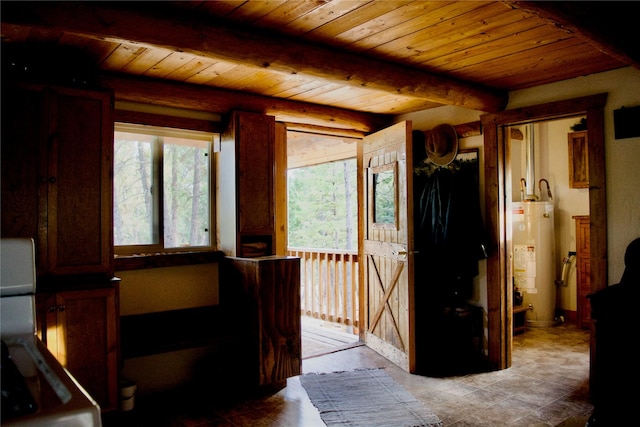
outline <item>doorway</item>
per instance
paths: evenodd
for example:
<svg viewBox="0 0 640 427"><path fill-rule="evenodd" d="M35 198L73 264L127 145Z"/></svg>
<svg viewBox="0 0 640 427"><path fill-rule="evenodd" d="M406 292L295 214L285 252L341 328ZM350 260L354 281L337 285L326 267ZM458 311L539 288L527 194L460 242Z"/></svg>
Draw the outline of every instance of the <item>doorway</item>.
<svg viewBox="0 0 640 427"><path fill-rule="evenodd" d="M585 329L589 328L587 292L578 286L578 279L585 273L583 259L589 256L580 239L583 233L576 229L584 220L589 221L589 196L588 181L585 177L586 167L584 146L573 144L578 136L586 143L586 117L578 116L509 126L506 130L506 203L508 271L513 283L514 333L527 330L531 327L557 326L566 322Z"/></svg>
<svg viewBox="0 0 640 427"><path fill-rule="evenodd" d="M507 245L509 222L507 218L507 166L505 129L511 126L527 122L549 120L558 118L585 115L587 120L589 180L589 212L591 217L590 234L591 257L590 261L591 277L591 292L607 287L606 214L605 171L604 156L604 110L607 94L599 94L591 96L521 108L481 116L483 126L485 155L486 220L493 240L493 247L487 262L488 361L492 369L505 369L511 366L512 350L512 316L513 300L512 285L508 269L509 258ZM594 353L594 340L591 339L591 359Z"/></svg>

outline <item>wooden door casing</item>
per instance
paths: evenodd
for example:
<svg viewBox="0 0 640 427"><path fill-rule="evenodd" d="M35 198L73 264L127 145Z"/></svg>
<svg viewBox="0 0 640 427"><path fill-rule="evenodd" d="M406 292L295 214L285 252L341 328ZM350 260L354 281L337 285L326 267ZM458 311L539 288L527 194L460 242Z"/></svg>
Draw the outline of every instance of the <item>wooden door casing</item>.
<svg viewBox="0 0 640 427"><path fill-rule="evenodd" d="M361 170L359 174L362 184L360 207L362 211L361 251L363 255L361 271L363 275L363 316L364 334L363 339L366 344L405 370L415 372L415 351L413 275L413 205L410 197L412 184L411 135L411 122L402 122L364 138L359 149ZM374 183L376 173L393 171L394 181L394 221L390 223L376 223L374 219Z"/></svg>

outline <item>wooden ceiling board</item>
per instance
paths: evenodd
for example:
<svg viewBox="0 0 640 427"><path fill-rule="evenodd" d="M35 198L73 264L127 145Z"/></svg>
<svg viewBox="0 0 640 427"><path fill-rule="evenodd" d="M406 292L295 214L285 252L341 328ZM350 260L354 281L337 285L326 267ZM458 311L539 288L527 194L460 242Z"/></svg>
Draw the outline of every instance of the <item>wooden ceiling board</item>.
<svg viewBox="0 0 640 427"><path fill-rule="evenodd" d="M195 75L208 68L212 65L212 61L206 58L198 57L194 56L186 62L181 66L177 68L167 75L166 78L181 81L186 81Z"/></svg>
<svg viewBox="0 0 640 427"><path fill-rule="evenodd" d="M435 41L433 37L428 34L428 29L445 18L438 18L432 25L427 28L424 15L419 15L411 19L401 23L393 27L387 28L364 39L359 40L348 45L348 48L352 50L370 53L375 55L376 52L401 54L405 51L410 51L413 46L420 43L420 41L425 39ZM425 5L431 6L433 10L425 10L426 14L435 16L435 8L445 8L446 3L442 2L425 2ZM477 27L477 23L473 23L473 28ZM410 56L411 52L404 55Z"/></svg>
<svg viewBox="0 0 640 427"><path fill-rule="evenodd" d="M268 88L278 85L287 76L280 75L276 75L265 70L257 70L247 69L248 73L244 79L239 79L233 83L233 90L238 90L250 92L261 92L268 90Z"/></svg>
<svg viewBox="0 0 640 427"><path fill-rule="evenodd" d="M514 22L509 18L501 19L495 18L474 24L469 27L459 28L458 32L453 34L445 40L437 40L429 45L427 49L421 45L412 46L419 52L410 60L418 65L427 64L433 67L442 57L448 57L448 62L454 62L455 55L460 52L477 51L490 52L505 42L514 48L522 37L514 38L514 34L520 35L528 31L544 28L549 28L530 18L525 18ZM466 60L473 56L466 55Z"/></svg>
<svg viewBox="0 0 640 427"><path fill-rule="evenodd" d="M309 4L314 2L297 2L293 3L282 0L264 1L260 0L258 1L244 2L225 14L224 17L233 21L254 24L258 24L261 19L277 10L281 10L279 18L281 19L288 15L295 16L307 9Z"/></svg>
<svg viewBox="0 0 640 427"><path fill-rule="evenodd" d="M402 55L402 59L412 64L418 65L428 63L429 59L441 55L443 51L450 51L455 48L450 45L466 38L467 33L472 36L481 31L488 31L492 28L483 28L482 22L496 16L495 7L502 8L500 4L486 4L481 2L474 3L482 5L471 11L465 13L464 17L460 17L459 21L452 19L444 19L418 32L386 44L377 46L375 50L378 54L382 52L394 55ZM476 15L479 19L475 19Z"/></svg>
<svg viewBox="0 0 640 427"><path fill-rule="evenodd" d="M323 1L308 1L306 2L287 2L261 18L255 24L260 28L278 31L284 34L293 34L295 28L300 28L300 25L304 29L314 28L324 23L322 17L337 17L361 6L364 2L352 2L355 3L346 7L344 3L331 1L327 2Z"/></svg>
<svg viewBox="0 0 640 427"><path fill-rule="evenodd" d="M394 8L390 7L388 11L380 15L340 33L332 37L335 42L340 43L346 48L350 50L351 46L359 50L361 45L372 39L381 39L378 35L382 35L386 40L393 36L394 30L402 29L399 32L404 35L408 32L407 27L403 27L406 23L412 20L419 19L421 23L421 27L425 27L425 20L433 16L434 21L438 19L433 12L437 9L444 7L444 2L442 5L434 2L411 2Z"/></svg>
<svg viewBox="0 0 640 427"><path fill-rule="evenodd" d="M169 57L173 52L172 50L163 48L155 48L153 49L145 47L145 50L138 55L134 57L123 67L122 71L125 72L138 75L144 75L150 71L157 64Z"/></svg>
<svg viewBox="0 0 640 427"><path fill-rule="evenodd" d="M568 39L554 43L543 50L533 48L512 53L493 59L489 59L481 63L481 66L477 64L468 67L452 71L460 74L462 79L468 76L480 77L487 84L490 82L498 82L503 77L509 75L518 76L523 85L530 85L531 79L539 77L535 74L546 71L552 71L559 67L554 60L561 59L564 63L574 62L573 57L567 58L564 52L568 49L579 49L583 47L582 44L573 39ZM565 65L565 71L570 73L572 70L566 70L566 64ZM504 66L509 63L509 67Z"/></svg>
<svg viewBox="0 0 640 427"><path fill-rule="evenodd" d="M213 16L226 16L234 10L246 2L246 0L223 0L209 1L205 0L197 1L182 1L173 1L169 2L175 7L192 10L198 13L209 13Z"/></svg>
<svg viewBox="0 0 640 427"><path fill-rule="evenodd" d="M287 131L287 168L292 169L328 162L326 161L336 161L351 158L355 158L357 154L357 145L358 139L329 136L303 132Z"/></svg>
<svg viewBox="0 0 640 427"><path fill-rule="evenodd" d="M230 89L235 89L239 90L241 87L246 86L248 80L254 79L260 73L254 68L240 65L218 76L211 80L212 86ZM259 80L257 84L261 84Z"/></svg>
<svg viewBox="0 0 640 427"><path fill-rule="evenodd" d="M528 28L520 23L513 23L506 26L503 32L492 31L488 32L483 29L479 32L468 37L469 38L459 40L442 48L434 49L431 53L432 57L427 60L430 67L437 67L447 64L455 64L460 68L490 59L499 54L498 50L506 47L511 50L521 48L520 43L514 43L513 30L525 32L537 29L542 29L542 31L554 31L545 26L540 26L537 20L530 19L532 26ZM534 40L533 43L539 43Z"/></svg>
<svg viewBox="0 0 640 427"><path fill-rule="evenodd" d="M89 58L93 58L97 67L100 68L100 64L113 52L113 50L117 48L118 44L99 39L90 38L83 53L85 53Z"/></svg>
<svg viewBox="0 0 640 427"><path fill-rule="evenodd" d="M147 48L131 44L117 44L117 47L111 52L107 58L101 62L101 66L112 71L119 71L121 70L137 58L144 53L150 51ZM154 61L149 67L145 67L142 71L143 72L147 70L157 63L159 61ZM166 53L163 58L167 56Z"/></svg>
<svg viewBox="0 0 640 427"><path fill-rule="evenodd" d="M519 57L540 56L563 47L563 43L569 43L575 46L581 43L572 38L559 39L555 37L559 35L545 26L540 26L517 34L495 40L485 46L481 46L469 51L468 56L458 60L452 60L445 62L438 61L428 62L430 66L446 69L450 72L473 68L483 67L481 73L486 76L490 74L491 62L504 68L505 61L517 61ZM517 69L520 64L515 62L511 68Z"/></svg>
<svg viewBox="0 0 640 427"><path fill-rule="evenodd" d="M372 19L374 19L388 12L411 2L412 1L402 1L372 2L363 2L357 8L350 10L343 14L322 25L315 28L309 28L304 35L305 39L333 46L342 43L337 43L340 39L340 35L345 32Z"/></svg>
<svg viewBox="0 0 640 427"><path fill-rule="evenodd" d="M272 96L282 98L286 98L292 94L295 94L297 88L303 85L307 85L311 87L318 87L324 83L317 80L310 79L306 77L294 74L281 77L283 78L276 84L264 90L263 95Z"/></svg>
<svg viewBox="0 0 640 427"><path fill-rule="evenodd" d="M578 63L562 64L563 58L556 59L552 70L544 70L539 68L539 72L532 74L538 78L533 77L523 83L522 77L516 74L512 75L502 75L496 79L496 84L500 84L519 89L524 89L536 86L593 74L595 69L597 73L607 69L611 70L619 68L618 63L612 65L609 57L603 63L597 62L593 62L590 55L589 59ZM537 70L534 67L533 71Z"/></svg>
<svg viewBox="0 0 640 427"><path fill-rule="evenodd" d="M316 89L320 87L325 87L332 84L332 83L317 79L301 78L298 81L296 78L296 85L285 89L278 92L276 96L279 98L283 98L290 99L295 96L300 95L312 90Z"/></svg>
<svg viewBox="0 0 640 427"><path fill-rule="evenodd" d="M310 89L299 94L290 96L289 99L310 98L320 97L327 98L333 98L334 103L336 101L335 97L330 94L335 94L336 91L346 94L341 97L338 93L338 97L343 99L348 96L348 92L352 90L356 91L360 89L349 87L348 89L343 84L327 82L324 82L324 84L318 86Z"/></svg>
<svg viewBox="0 0 640 427"><path fill-rule="evenodd" d="M184 108L195 108L186 92L199 87L235 92L214 92L218 96L234 93L236 98L217 103L199 100L202 105L240 105L248 109L254 103L257 110L284 108L281 117L300 117L293 102L304 102L303 111L313 111L319 116L303 122L319 124L338 115L343 128L355 112L390 116L449 104L489 112L499 112L506 104L510 91L628 66L640 67L640 48L628 41L636 37L630 7L622 2L550 2L508 1L338 0L219 0L213 1L113 2L3 2L2 29L3 55L13 44L19 52L25 45L42 55L38 61L97 69L122 79L143 77L169 86L155 94L138 90L141 100L169 98L165 103L175 106L178 99L184 99ZM364 130L378 119L372 117L352 126ZM189 87L172 87L179 82L187 83ZM70 51L84 60L73 61ZM275 98L269 104L263 97ZM136 86L124 84L128 91Z"/></svg>
<svg viewBox="0 0 640 427"><path fill-rule="evenodd" d="M291 36L296 36L305 35L305 39L310 40L314 40L318 35L314 34L314 31L324 27L340 17L362 6L365 2L360 2L349 0L335 0L330 2L327 2L290 22L285 27L275 26L275 28L281 28L284 34ZM269 28L274 28L273 24L264 23Z"/></svg>
<svg viewBox="0 0 640 427"><path fill-rule="evenodd" d="M172 53L158 62L146 71L144 75L155 78L163 79L168 77L172 72L181 67L193 59L194 56L190 54L182 52L172 52ZM173 80L183 80L178 78Z"/></svg>
<svg viewBox="0 0 640 427"><path fill-rule="evenodd" d="M212 60L211 64L206 68L186 78L185 82L193 84L201 84L209 86L215 86L215 79L219 76L235 68L240 66L237 64L224 61L218 61Z"/></svg>

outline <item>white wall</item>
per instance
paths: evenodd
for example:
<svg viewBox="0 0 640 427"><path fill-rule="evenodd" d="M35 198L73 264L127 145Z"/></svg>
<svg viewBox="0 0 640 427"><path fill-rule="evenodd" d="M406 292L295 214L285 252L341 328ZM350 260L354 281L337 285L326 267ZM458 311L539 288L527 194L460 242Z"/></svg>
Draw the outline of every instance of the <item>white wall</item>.
<svg viewBox="0 0 640 427"><path fill-rule="evenodd" d="M630 67L618 70L586 76L562 82L514 92L510 94L509 109L600 93L609 93L605 107L605 154L607 203L608 263L608 284L614 284L618 282L624 270L624 253L628 244L634 239L640 237L640 137L615 140L614 133L613 111L622 107L640 106L640 70Z"/></svg>
<svg viewBox="0 0 640 427"><path fill-rule="evenodd" d="M631 67L623 69L581 77L557 83L511 92L507 109L517 108L601 93L609 93L605 109L605 155L607 196L608 268L608 284L618 283L624 269L624 253L629 242L640 236L640 137L614 140L613 110L625 107L640 106L640 70ZM479 120L481 112L455 107L448 106L399 116L396 121L411 120L415 130L429 130L439 124L446 123L455 125ZM486 308L486 264L483 260L480 264L480 274L476 279L476 302ZM460 148L479 148L482 171L484 162L483 135L460 139ZM484 180L481 175L481 200L484 200Z"/></svg>
<svg viewBox="0 0 640 427"><path fill-rule="evenodd" d="M122 271L115 273L121 279L120 288L120 316L134 315L192 308L219 304L219 267L217 263ZM183 350L125 359L122 368L122 376L137 383L139 395L160 391L181 385L194 377L194 367L203 360L210 358L210 349L197 347Z"/></svg>
<svg viewBox="0 0 640 427"><path fill-rule="evenodd" d="M219 304L219 294L218 263L202 264L115 272L121 280L120 291L120 315L123 316L192 308Z"/></svg>

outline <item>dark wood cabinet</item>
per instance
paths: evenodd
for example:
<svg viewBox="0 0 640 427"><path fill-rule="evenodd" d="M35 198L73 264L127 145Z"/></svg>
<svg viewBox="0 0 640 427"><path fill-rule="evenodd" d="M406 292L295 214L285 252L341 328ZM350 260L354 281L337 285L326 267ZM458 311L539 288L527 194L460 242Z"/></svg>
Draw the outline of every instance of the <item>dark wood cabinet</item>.
<svg viewBox="0 0 640 427"><path fill-rule="evenodd" d="M37 311L38 335L58 361L63 365L99 404L103 412L118 409L119 384L118 363L118 289L116 285L97 288L49 292L37 294Z"/></svg>
<svg viewBox="0 0 640 427"><path fill-rule="evenodd" d="M70 88L17 84L3 86L2 140L2 237L32 237L36 243L38 276L60 276L72 274L94 274L113 275L112 222L113 125L111 93Z"/></svg>
<svg viewBox="0 0 640 427"><path fill-rule="evenodd" d="M119 333L118 286L113 285L112 211L113 207L113 97L111 91L80 89L19 82L2 81L1 195L1 237L30 237L36 242L37 300L37 332L52 353L86 389L105 411L118 409L118 373Z"/></svg>
<svg viewBox="0 0 640 427"><path fill-rule="evenodd" d="M275 254L275 200L274 196L275 168L275 118L258 113L246 112L234 112L231 116L226 130L221 137L221 148L217 155L216 169L217 173L217 221L219 225L217 230L218 248L228 256L251 257L270 255Z"/></svg>
<svg viewBox="0 0 640 427"><path fill-rule="evenodd" d="M569 188L589 188L588 148L587 130L584 131L572 132L568 134L568 155L569 163L568 167L569 171Z"/></svg>
<svg viewBox="0 0 640 427"><path fill-rule="evenodd" d="M252 258L238 258L230 257L226 259L228 274L227 279L235 289L232 293L236 295L234 306L238 316L242 312L242 330L237 331L242 340L235 349L237 353L234 360L238 367L238 378L250 386L273 388L280 388L284 386L288 377L300 375L301 371L300 288L300 259L296 257L267 256Z"/></svg>
<svg viewBox="0 0 640 427"><path fill-rule="evenodd" d="M577 308L577 327L582 328L589 329L591 324L591 308L589 299L586 297L591 293L590 276L590 220L589 216L574 216L576 227L576 246Z"/></svg>

